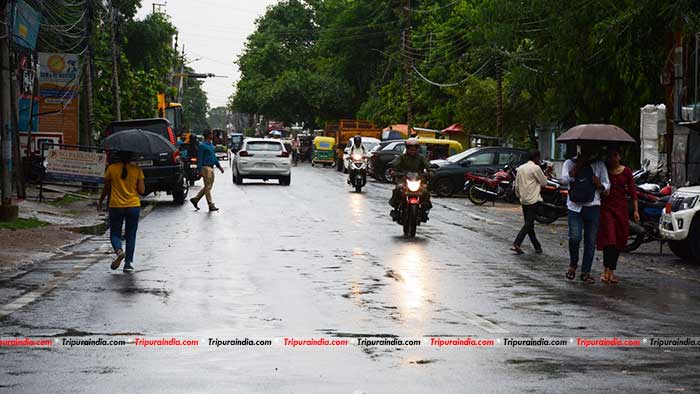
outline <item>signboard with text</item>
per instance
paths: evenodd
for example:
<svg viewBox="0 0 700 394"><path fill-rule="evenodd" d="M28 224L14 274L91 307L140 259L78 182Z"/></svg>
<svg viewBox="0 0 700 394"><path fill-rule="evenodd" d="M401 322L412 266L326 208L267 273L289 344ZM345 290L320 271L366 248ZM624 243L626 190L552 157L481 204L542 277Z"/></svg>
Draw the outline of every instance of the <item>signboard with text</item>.
<svg viewBox="0 0 700 394"><path fill-rule="evenodd" d="M39 133L62 133L64 144L78 144L79 110L79 92L80 69L79 58L78 54L46 53L41 52L39 56L39 97L39 106L38 129Z"/></svg>
<svg viewBox="0 0 700 394"><path fill-rule="evenodd" d="M67 180L94 182L102 182L104 175L106 163L106 154L102 153L79 151L56 149L50 149L46 157L47 161L46 167L46 171L49 178Z"/></svg>

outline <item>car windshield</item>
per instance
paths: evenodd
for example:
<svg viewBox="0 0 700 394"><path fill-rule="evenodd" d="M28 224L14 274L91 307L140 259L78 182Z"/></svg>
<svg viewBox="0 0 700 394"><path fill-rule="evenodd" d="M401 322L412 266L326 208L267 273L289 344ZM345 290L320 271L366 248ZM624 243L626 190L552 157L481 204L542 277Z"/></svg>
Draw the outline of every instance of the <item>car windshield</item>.
<svg viewBox="0 0 700 394"><path fill-rule="evenodd" d="M479 150L479 148L472 148L465 151L455 155L448 157L446 160L452 163L456 163L469 156Z"/></svg>
<svg viewBox="0 0 700 394"><path fill-rule="evenodd" d="M363 142L362 145L364 146L365 150L369 152L374 150L379 144L375 142Z"/></svg>
<svg viewBox="0 0 700 394"><path fill-rule="evenodd" d="M259 142L249 142L247 145L247 151L282 151L282 143L265 142L261 141Z"/></svg>

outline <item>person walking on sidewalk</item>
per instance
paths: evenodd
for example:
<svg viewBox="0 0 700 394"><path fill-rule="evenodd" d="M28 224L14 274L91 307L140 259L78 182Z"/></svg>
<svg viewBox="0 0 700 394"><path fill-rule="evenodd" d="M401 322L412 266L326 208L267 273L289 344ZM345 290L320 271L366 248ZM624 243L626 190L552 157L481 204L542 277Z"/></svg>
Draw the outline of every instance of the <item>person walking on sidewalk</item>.
<svg viewBox="0 0 700 394"><path fill-rule="evenodd" d="M633 204L633 219L638 223L640 219L638 208L636 186L631 169L621 164L621 154L618 148L611 148L608 154L607 167L611 186L608 194L602 196L600 218L600 225L597 240L597 249L603 251L604 271L600 280L605 283L618 284L618 280L614 275L620 254L628 242L629 230L629 221L627 196L629 196Z"/></svg>
<svg viewBox="0 0 700 394"><path fill-rule="evenodd" d="M141 204L139 196L145 192L144 175L141 168L130 163L132 154L128 152L118 152L120 162L109 165L104 175L104 186L97 205L98 210L102 210L104 200L109 194L109 205L110 239L116 256L111 265L112 270L118 269L122 261L126 259L123 271L127 273L133 272L133 260L135 248L135 244ZM122 246L122 227L125 223L126 247L126 253Z"/></svg>
<svg viewBox="0 0 700 394"><path fill-rule="evenodd" d="M547 179L540 166L540 152L534 149L529 156L529 161L518 167L516 171L515 188L515 193L519 197L522 208L525 223L516 237L511 250L519 255L524 253L520 246L527 234L537 254L542 253L542 248L540 243L537 239L535 231L535 218L542 199L540 192L542 186L546 185Z"/></svg>
<svg viewBox="0 0 700 394"><path fill-rule="evenodd" d="M579 260L579 250L582 238L584 243L584 251L580 279L588 285L595 282L591 274L591 269L595 251L600 215L601 192L606 193L611 189L607 169L603 161L594 159L593 144L583 143L579 154L575 158L565 161L562 171L562 182L569 185L569 192L567 200L568 216L568 230L570 262L569 268L566 274L567 279L574 281Z"/></svg>
<svg viewBox="0 0 700 394"><path fill-rule="evenodd" d="M197 211L199 209L198 204L202 197L205 196L211 213L219 210L214 204L211 193L215 177L214 165L224 174L224 171L217 158L215 152L215 148L212 142L213 138L212 132L208 130L203 133L204 137L204 141L199 144L198 153L197 173L203 178L204 186L195 197L191 198L190 201Z"/></svg>

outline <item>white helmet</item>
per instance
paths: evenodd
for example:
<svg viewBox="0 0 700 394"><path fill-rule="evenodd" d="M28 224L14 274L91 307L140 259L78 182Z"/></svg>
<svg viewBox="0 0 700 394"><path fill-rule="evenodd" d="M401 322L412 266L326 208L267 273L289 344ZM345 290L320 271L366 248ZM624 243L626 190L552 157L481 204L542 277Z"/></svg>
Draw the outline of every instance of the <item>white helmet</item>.
<svg viewBox="0 0 700 394"><path fill-rule="evenodd" d="M409 138L406 142L406 147L415 146L419 146L420 144L417 138Z"/></svg>

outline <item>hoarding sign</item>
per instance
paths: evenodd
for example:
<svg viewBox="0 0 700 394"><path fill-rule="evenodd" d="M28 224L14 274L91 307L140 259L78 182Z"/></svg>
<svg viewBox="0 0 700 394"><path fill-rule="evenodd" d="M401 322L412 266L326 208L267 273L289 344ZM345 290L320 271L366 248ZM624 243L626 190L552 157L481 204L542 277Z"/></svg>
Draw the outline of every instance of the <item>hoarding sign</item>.
<svg viewBox="0 0 700 394"><path fill-rule="evenodd" d="M51 53L39 53L39 62L40 66L39 77L39 113L43 114L38 118L38 131L42 133L62 133L64 144L78 144L79 110L79 90L80 71L79 56L75 54Z"/></svg>
<svg viewBox="0 0 700 394"><path fill-rule="evenodd" d="M102 182L104 176L106 161L106 154L102 153L79 151L56 149L49 149L47 156L47 165L46 170L49 177L55 179L95 182Z"/></svg>

